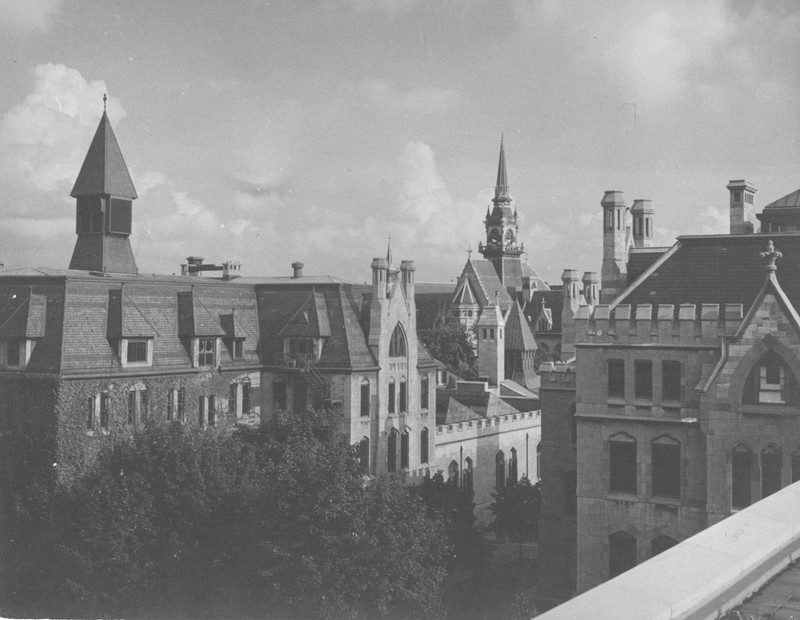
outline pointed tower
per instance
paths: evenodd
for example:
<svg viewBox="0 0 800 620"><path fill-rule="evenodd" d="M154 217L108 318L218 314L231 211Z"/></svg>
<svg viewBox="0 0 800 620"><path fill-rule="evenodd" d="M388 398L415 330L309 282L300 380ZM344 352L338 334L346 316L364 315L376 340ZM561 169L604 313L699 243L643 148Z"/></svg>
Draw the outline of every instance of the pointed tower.
<svg viewBox="0 0 800 620"><path fill-rule="evenodd" d="M518 219L516 209L513 205L513 200L509 193L503 137L501 141L495 195L492 200L493 206L488 212L485 220L486 234L486 244L479 244L479 252L487 259L492 261L499 276L503 282L503 270L502 259L508 257L519 257L523 252L523 247L517 243L518 227Z"/></svg>
<svg viewBox="0 0 800 620"><path fill-rule="evenodd" d="M129 240L132 220L132 201L138 197L107 115L105 109L71 193L76 200L76 232L78 236L69 267L71 269L130 274L138 273Z"/></svg>

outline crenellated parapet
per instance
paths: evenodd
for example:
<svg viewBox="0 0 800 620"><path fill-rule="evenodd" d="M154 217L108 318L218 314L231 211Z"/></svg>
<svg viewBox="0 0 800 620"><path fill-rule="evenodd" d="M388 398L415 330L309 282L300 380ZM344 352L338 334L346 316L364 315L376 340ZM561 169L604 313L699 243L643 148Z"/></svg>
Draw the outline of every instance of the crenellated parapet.
<svg viewBox="0 0 800 620"><path fill-rule="evenodd" d="M600 305L593 307L583 306L579 308L575 318L576 342L593 343L645 343L718 344L720 336L735 334L743 319L743 304L692 304L668 305L636 304L619 306Z"/></svg>

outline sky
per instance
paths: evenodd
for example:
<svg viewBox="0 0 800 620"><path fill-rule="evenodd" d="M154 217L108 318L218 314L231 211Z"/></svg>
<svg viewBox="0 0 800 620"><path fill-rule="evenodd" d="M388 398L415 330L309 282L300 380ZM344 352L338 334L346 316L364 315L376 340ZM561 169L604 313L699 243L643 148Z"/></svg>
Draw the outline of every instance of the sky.
<svg viewBox="0 0 800 620"><path fill-rule="evenodd" d="M137 189L131 242L141 273L176 273L187 255L201 255L209 262L239 259L245 276L291 275L291 262L303 261L306 275L331 275L359 283L370 279L370 259L385 254L389 236L395 260L416 260L418 282L453 281L485 233L483 222L496 177L500 138L504 133L509 185L520 216L520 236L532 266L547 282L559 282L564 268L599 272L602 258L601 201L604 190L623 190L628 206L638 197L653 200L657 243L669 246L679 234L727 233L728 180L745 178L757 187L756 210L800 187L800 6L796 0L434 0L149 1L0 0L0 259L7 269L30 266L67 268L74 245L74 201L69 194L102 113L102 93L108 93L108 114Z"/></svg>

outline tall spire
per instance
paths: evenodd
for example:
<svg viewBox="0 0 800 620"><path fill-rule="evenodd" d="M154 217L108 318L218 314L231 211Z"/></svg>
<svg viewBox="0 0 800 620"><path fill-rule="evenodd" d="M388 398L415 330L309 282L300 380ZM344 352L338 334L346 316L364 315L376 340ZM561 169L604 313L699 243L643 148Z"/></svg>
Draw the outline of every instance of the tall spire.
<svg viewBox="0 0 800 620"><path fill-rule="evenodd" d="M509 202L511 201L507 179L504 145L504 135L501 133L501 140L498 170L495 192L495 196L493 200L494 204Z"/></svg>
<svg viewBox="0 0 800 620"><path fill-rule="evenodd" d="M392 263L391 242L391 236L389 236L388 239L387 253L387 257L386 257L388 269L391 270L392 268Z"/></svg>

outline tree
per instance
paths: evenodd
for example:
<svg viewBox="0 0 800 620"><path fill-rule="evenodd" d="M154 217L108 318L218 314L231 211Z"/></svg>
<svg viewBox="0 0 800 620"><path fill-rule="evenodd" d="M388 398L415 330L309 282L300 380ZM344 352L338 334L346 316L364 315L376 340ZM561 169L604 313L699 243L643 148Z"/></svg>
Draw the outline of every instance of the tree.
<svg viewBox="0 0 800 620"><path fill-rule="evenodd" d="M513 540L519 544L520 558L522 554L522 543L537 540L538 536L538 522L541 506L541 483L532 484L526 475L515 483L498 490L493 496L495 500L490 504L490 509L494 515L492 526L499 536Z"/></svg>
<svg viewBox="0 0 800 620"><path fill-rule="evenodd" d="M459 323L452 323L420 333L420 337L423 343L433 357L446 365L450 371L467 380L477 378L478 374L477 365L477 355L468 331Z"/></svg>
<svg viewBox="0 0 800 620"><path fill-rule="evenodd" d="M441 520L444 524L451 550L451 556L449 564L450 569L475 568L483 563L487 555L481 534L477 527L474 512L474 492L470 489L456 486L455 481L445 481L442 472L439 471L431 477L423 479L422 484L418 485L415 490L427 508L429 517Z"/></svg>

